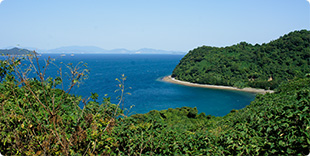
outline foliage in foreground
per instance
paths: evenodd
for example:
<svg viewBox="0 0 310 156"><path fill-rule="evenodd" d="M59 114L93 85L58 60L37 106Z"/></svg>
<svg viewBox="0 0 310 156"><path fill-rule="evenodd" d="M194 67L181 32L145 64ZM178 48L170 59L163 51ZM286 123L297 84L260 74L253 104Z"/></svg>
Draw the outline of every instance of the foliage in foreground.
<svg viewBox="0 0 310 156"><path fill-rule="evenodd" d="M29 66L24 67L18 66L20 60L10 57L6 60L1 62L3 70L7 70L14 71L14 75L8 73L0 86L0 131L0 153L7 155L72 155L77 153L82 154L107 154L111 152L105 146L111 144L111 141L105 141L111 132L112 127L116 124L117 118L123 111L119 109L119 105L111 104L109 98L105 98L100 103L97 99L98 95L94 93L87 99L81 99L81 97L69 94L71 89L80 82L86 75L88 70L79 65L75 66L71 64L67 65L70 70L70 84L67 90L57 89L57 86L63 86L62 79L62 71L60 67L60 76L54 79L46 76L44 74L50 63L50 59L46 61L45 70L38 64L38 60L28 55ZM27 78L28 72L36 72L38 78ZM84 103L83 110L79 106L80 102ZM123 94L123 85L120 83L120 88ZM121 80L125 80L124 76Z"/></svg>
<svg viewBox="0 0 310 156"><path fill-rule="evenodd" d="M61 77L53 79L39 76L39 79L28 79L22 76L16 78L8 73L0 86L0 153L7 155L93 155L101 154L122 155L203 155L301 155L309 153L310 145L310 78L296 79L279 87L277 92L272 94L258 95L254 101L244 109L235 110L223 117L207 116L203 113L199 114L196 108L185 107L160 111L152 111L146 114L140 114L119 118L122 113L118 105L111 104L108 97L101 102L97 100L98 95L94 93L89 100L70 94L62 89L55 89L57 85L62 83ZM74 76L70 87L75 85L85 73L77 68L71 68ZM83 110L77 105L82 101L85 105ZM123 94L123 78L120 85ZM11 61L15 68L18 63Z"/></svg>

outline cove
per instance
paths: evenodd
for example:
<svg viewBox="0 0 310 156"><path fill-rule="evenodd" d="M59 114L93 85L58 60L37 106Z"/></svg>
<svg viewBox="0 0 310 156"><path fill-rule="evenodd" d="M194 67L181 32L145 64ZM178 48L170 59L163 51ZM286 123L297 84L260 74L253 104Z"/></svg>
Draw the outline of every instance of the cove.
<svg viewBox="0 0 310 156"><path fill-rule="evenodd" d="M176 108L185 106L192 107L197 107L199 113L205 113L206 115L223 116L227 114L233 109L241 109L250 104L250 102L254 100L256 94L237 91L190 87L169 83L159 80L165 76L170 75L175 67L183 57L183 55L144 55L110 54L79 54L62 56L59 54L43 54L40 58L41 62L49 56L55 59L54 63L57 64L64 63L62 64L71 63L76 64L81 61L88 64L87 65L90 71L88 79L83 82L80 86L73 89L71 93L85 97L89 97L93 93L98 93L101 100L106 93L110 97L112 103L117 103L117 97L120 93L114 91L117 89L118 83L115 79L120 78L123 73L128 78L125 82L126 92L132 93L129 95L125 96L124 108L129 109L132 105L132 109L128 112L128 115L139 113L146 113L152 110L162 110L170 108ZM50 66L47 74L53 77L57 77L57 68ZM65 66L61 68L65 70Z"/></svg>

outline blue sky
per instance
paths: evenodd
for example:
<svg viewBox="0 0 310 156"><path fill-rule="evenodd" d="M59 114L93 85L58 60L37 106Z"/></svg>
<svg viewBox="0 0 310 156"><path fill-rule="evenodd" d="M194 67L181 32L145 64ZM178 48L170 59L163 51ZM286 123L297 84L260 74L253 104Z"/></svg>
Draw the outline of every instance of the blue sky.
<svg viewBox="0 0 310 156"><path fill-rule="evenodd" d="M124 48L132 50L136 50L142 48L149 48L180 51L188 51L199 46L205 45L221 47L228 46L244 41L254 44L259 43L266 43L279 37L291 31L305 29L310 30L310 3L306 0L187 0L93 0L88 1L82 0L54 0L50 1L36 0L0 0L0 48L19 45L22 47L32 47L40 49L50 49L65 46L97 46L105 49Z"/></svg>

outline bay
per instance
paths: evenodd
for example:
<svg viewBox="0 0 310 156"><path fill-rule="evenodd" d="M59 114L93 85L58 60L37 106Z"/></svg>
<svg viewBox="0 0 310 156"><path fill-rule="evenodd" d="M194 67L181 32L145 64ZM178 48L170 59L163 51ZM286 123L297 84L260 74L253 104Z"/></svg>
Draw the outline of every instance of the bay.
<svg viewBox="0 0 310 156"><path fill-rule="evenodd" d="M115 92L119 83L114 79L120 78L123 73L127 78L125 82L125 92L131 93L131 95L125 95L124 108L129 109L132 105L132 109L128 112L128 115L139 113L146 113L152 110L162 110L170 108L179 108L184 106L193 107L197 107L199 113L203 112L208 115L223 116L227 114L233 109L240 109L250 104L250 102L254 100L255 94L251 93L236 91L191 87L174 84L161 81L161 78L165 76L170 75L175 67L183 57L183 55L143 55L109 54L76 54L73 56L68 55L64 56L60 56L60 54L43 54L40 58L41 65L48 56L55 59L54 63L60 67L60 63L71 63L74 65L82 61L87 64L88 68L90 71L89 78L78 87L74 88L71 93L73 94L80 95L85 98L89 97L93 93L98 93L101 100L106 93L111 98L111 102L118 103L117 97L120 95L120 92ZM47 75L54 77L57 77L57 69L55 66L51 65L48 69ZM65 87L69 84L65 81ZM66 66L62 66L63 71Z"/></svg>

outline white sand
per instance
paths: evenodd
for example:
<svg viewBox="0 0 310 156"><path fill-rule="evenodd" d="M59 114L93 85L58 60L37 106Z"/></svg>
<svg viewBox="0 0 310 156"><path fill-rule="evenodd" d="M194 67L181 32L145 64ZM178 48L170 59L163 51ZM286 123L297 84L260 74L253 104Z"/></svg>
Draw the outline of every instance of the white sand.
<svg viewBox="0 0 310 156"><path fill-rule="evenodd" d="M234 90L247 92L256 93L264 94L267 93L272 93L275 91L271 90L258 89L252 88L243 88L241 89L236 87L224 86L213 85L203 84L194 83L178 80L169 76L167 76L162 79L163 81L173 83L187 86L196 87L208 88L217 89Z"/></svg>

